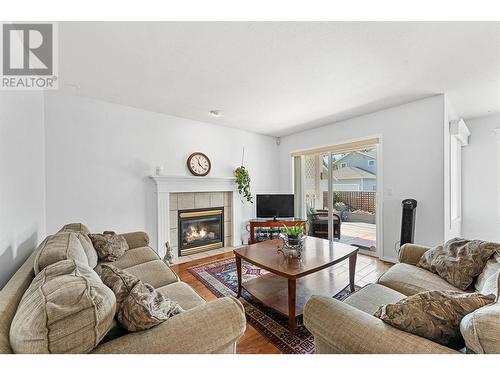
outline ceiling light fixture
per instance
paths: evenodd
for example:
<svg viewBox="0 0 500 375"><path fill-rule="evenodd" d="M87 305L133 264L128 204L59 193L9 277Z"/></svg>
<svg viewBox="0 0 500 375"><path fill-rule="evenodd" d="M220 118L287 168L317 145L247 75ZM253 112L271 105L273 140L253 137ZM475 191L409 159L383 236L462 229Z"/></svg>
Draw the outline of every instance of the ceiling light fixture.
<svg viewBox="0 0 500 375"><path fill-rule="evenodd" d="M219 110L210 110L209 112L211 116L216 117L220 117L221 115L221 111Z"/></svg>

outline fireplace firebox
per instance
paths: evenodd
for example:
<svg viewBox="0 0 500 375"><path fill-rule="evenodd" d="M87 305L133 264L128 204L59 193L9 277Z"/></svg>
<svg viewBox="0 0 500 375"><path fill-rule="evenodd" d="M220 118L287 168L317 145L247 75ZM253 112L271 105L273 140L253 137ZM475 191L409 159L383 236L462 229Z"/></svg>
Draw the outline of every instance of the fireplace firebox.
<svg viewBox="0 0 500 375"><path fill-rule="evenodd" d="M178 210L178 249L179 256L183 256L196 253L224 247L224 207L215 207L217 208Z"/></svg>

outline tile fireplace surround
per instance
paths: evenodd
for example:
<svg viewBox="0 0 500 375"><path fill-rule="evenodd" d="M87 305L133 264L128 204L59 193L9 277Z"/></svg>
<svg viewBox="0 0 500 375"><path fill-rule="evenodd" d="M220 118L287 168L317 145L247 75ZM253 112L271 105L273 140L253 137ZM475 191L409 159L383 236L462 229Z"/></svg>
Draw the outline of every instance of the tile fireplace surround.
<svg viewBox="0 0 500 375"><path fill-rule="evenodd" d="M187 192L183 193L170 193L170 242L174 251L178 253L178 245L179 241L178 234L179 233L178 226L179 225L178 218L179 210L205 209L210 208L219 208L223 207L223 214L224 218L223 227L224 237L223 241L223 246L232 246L231 236L232 216L231 218L232 202L232 192Z"/></svg>
<svg viewBox="0 0 500 375"><path fill-rule="evenodd" d="M165 242L169 241L173 249L174 263L181 262L183 257L178 257L178 224L177 220L178 210L199 208L224 207L224 246L235 246L239 245L238 241L241 237L241 221L240 217L241 205L234 178L181 176L150 176L156 185L157 211L157 231L156 246L161 257L165 255Z"/></svg>

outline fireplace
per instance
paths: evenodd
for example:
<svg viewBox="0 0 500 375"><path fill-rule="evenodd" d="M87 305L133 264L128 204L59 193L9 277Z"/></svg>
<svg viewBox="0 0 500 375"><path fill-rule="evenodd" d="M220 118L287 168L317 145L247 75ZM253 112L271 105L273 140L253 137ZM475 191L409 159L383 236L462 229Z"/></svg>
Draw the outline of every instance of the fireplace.
<svg viewBox="0 0 500 375"><path fill-rule="evenodd" d="M196 253L224 247L224 207L218 207L216 208L178 210L178 250L179 256L183 256Z"/></svg>

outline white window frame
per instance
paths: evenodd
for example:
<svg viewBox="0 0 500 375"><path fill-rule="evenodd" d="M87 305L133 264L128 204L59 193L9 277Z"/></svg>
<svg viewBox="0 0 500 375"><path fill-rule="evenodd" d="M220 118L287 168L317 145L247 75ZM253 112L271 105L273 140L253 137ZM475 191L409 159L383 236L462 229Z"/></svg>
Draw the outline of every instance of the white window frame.
<svg viewBox="0 0 500 375"><path fill-rule="evenodd" d="M500 239L500 173L497 173L497 239ZM498 129L495 129L497 145L497 166L500 166L500 128L496 128Z"/></svg>
<svg viewBox="0 0 500 375"><path fill-rule="evenodd" d="M461 158L462 148L468 145L468 140L470 133L463 119L455 120L449 122L447 134L445 138L445 231L445 241L452 238L461 236L462 216L462 160Z"/></svg>

